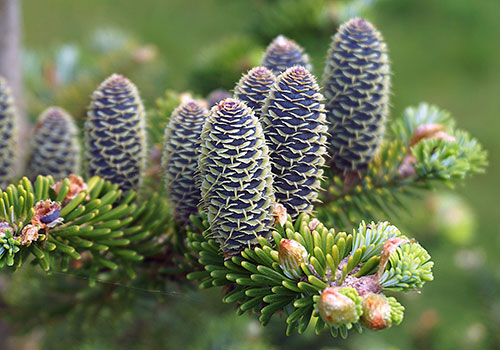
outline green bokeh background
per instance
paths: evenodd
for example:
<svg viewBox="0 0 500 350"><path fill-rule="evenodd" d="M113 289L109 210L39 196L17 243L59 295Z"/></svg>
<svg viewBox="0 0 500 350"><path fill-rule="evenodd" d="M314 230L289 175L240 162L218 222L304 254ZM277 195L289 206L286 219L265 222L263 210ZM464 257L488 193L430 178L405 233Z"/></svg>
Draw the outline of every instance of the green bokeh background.
<svg viewBox="0 0 500 350"><path fill-rule="evenodd" d="M137 331L136 337L144 337L144 348L229 349L259 349L263 348L290 349L500 349L500 242L499 207L500 144L500 0L379 0L370 12L369 18L383 34L389 47L393 74L392 118L397 118L405 107L424 101L435 104L451 112L460 128L470 131L489 152L489 165L486 174L476 176L456 189L474 213L477 223L472 242L461 247L436 234L429 234L429 224L421 201L412 206L412 216L393 220L425 244L435 261L435 281L426 285L421 294L414 293L400 299L407 308L403 325L378 333L365 331L362 335L352 334L347 341L309 335L284 338L284 324L275 321L266 330L260 330L252 317L237 318L233 315L231 306L221 304L218 292L168 295L168 299L174 301L171 307L158 309L153 316L140 315L158 320L155 329ZM94 28L106 26L120 28L157 47L168 68L168 74L157 94L161 97L164 89L191 90L189 72L203 53L203 48L224 38L246 32L250 22L258 20L256 9L261 1L237 0L120 0L23 0L24 46L40 50L66 42L83 42ZM321 74L322 62L329 43L328 37L300 42L312 56L317 75ZM61 325L43 342L45 349L67 348L71 341L67 334L73 334ZM99 338L100 330L80 335L89 342L82 349L113 349ZM107 329L105 334L111 338L121 330ZM154 101L150 98L144 102L151 107ZM162 339L168 333L169 340L152 341ZM155 307L145 307L147 313Z"/></svg>

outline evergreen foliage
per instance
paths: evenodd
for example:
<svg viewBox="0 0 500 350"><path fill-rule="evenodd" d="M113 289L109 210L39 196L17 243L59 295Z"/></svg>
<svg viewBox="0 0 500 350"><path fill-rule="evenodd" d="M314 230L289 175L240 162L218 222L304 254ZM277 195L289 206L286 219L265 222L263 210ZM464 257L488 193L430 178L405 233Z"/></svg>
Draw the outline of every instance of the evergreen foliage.
<svg viewBox="0 0 500 350"><path fill-rule="evenodd" d="M263 67L254 68L237 84L236 97L217 102L208 113L201 102L183 100L188 96L171 92L158 102L148 126L152 149L162 150L167 196L161 194L152 171L145 172L146 145L143 107L136 87L121 75L112 75L93 94L85 127L85 138L88 179L70 173L57 183L52 176L38 176L34 182L25 177L0 192L0 267L14 271L27 262L39 265L43 271L71 271L75 276L92 279L88 288L81 288L67 309L100 313L99 301L118 299L128 305L132 293L120 292L115 286L126 280L132 288L164 289L166 280L188 287L184 277L199 283L200 288L224 287L223 302L237 304L237 313L255 312L264 326L277 314L285 315L288 334L313 329L318 334L324 331L345 338L351 330L380 330L402 323L404 307L386 292L409 292L420 288L433 279L431 257L421 245L378 216L394 217L406 197L441 183L450 186L485 167L487 155L475 139L455 127L449 114L426 104L408 108L402 118L391 123L384 141L382 137L388 106L388 67L385 46L375 28L363 19L354 19L340 27L331 47L324 76L325 100L309 70L307 55L293 42L280 36L267 49ZM0 131L11 129L1 122L12 104L0 86ZM326 146L330 146L331 167L323 169ZM331 142L327 145L327 118L331 123ZM64 286L52 286L60 292L75 290ZM158 125L166 130L162 144ZM96 279L112 285L97 284Z"/></svg>
<svg viewBox="0 0 500 350"><path fill-rule="evenodd" d="M351 328L361 332L363 323L359 323L359 317L363 315L362 297L371 293L379 295L385 290L391 290L397 285L405 285L401 290L413 290L432 280L430 256L417 244L405 238L395 227L385 222L381 223L361 224L358 230L351 234L330 229L306 214L301 214L295 222L289 216L284 226L278 225L273 232L271 242L261 237L257 247L244 249L240 255L225 259L218 253L218 243L212 238L206 218L193 218L197 231L188 230L188 247L199 256L199 262L205 269L188 274L189 279L198 280L202 288L225 286L226 294L222 301L239 305L236 313L241 314L252 310L260 315L259 320L265 326L279 309L285 311L288 335L295 329L302 333L311 325L317 334L328 329L334 337L339 334L345 338ZM280 265L280 252L276 249L285 238L295 240L306 248L309 260L300 264L302 277L290 276ZM392 297L389 303L391 322L397 324L401 323L403 307ZM335 301L323 296L331 287L340 288L332 290L348 297L336 307ZM400 245L392 251L391 237L400 239ZM418 263L408 266L406 261L417 256ZM401 251L414 251L406 259ZM385 265L386 257L391 261ZM397 269L405 265L404 271ZM394 279L389 282L386 275ZM347 318L346 312L353 314Z"/></svg>

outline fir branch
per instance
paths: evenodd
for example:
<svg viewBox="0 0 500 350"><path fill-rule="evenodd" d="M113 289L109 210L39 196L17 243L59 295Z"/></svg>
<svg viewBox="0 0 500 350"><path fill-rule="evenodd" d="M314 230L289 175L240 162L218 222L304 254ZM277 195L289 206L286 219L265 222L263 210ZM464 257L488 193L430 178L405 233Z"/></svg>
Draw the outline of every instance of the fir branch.
<svg viewBox="0 0 500 350"><path fill-rule="evenodd" d="M279 225L272 233L272 242L259 236L259 247L242 249L241 254L224 259L218 244L212 237L206 217L192 218L194 229L188 231L188 247L203 269L188 274L188 279L199 280L201 289L223 285L225 292L224 303L238 303L238 315L252 310L260 315L259 320L264 326L280 310L286 313L287 335L295 329L301 334L312 324L317 334L327 329L335 336L339 334L345 338L350 329L362 330L358 321L363 312L361 306L363 298L371 294L381 295L385 285L392 289L406 290L411 287L419 287L433 278L430 270L432 266L427 253L416 242L400 246L398 244L409 240L401 238L398 229L386 223L366 225L362 224L355 236L326 228L322 223L302 213L294 223L289 216L283 227ZM387 299L387 305L384 310L389 310L389 320L383 325L366 326L372 329L382 329L401 322L404 308L394 299ZM372 306L368 302L364 313L376 313L379 309L366 309ZM348 316L351 306L356 308L356 315ZM303 247L307 252L307 261L303 262ZM380 273L375 271L384 271L383 278L379 281ZM289 240L295 240L297 244L289 245ZM298 263L301 271L297 274L296 267ZM326 291L333 294L326 299ZM399 240L395 246L393 239Z"/></svg>
<svg viewBox="0 0 500 350"><path fill-rule="evenodd" d="M135 275L134 265L146 257L156 255L163 250L170 220L169 210L164 199L158 195L154 195L147 199L137 200L137 192L131 191L123 194L117 185L96 177L85 183L79 177L73 176L55 184L52 178L39 176L33 184L25 177L16 185L9 185L4 192L0 191L0 222L3 228L0 241L3 245L3 250L0 254L0 266L12 266L16 269L32 258L47 272L55 268L66 272L73 259L89 265L92 273L96 274L103 269L125 271L132 279Z"/></svg>
<svg viewBox="0 0 500 350"><path fill-rule="evenodd" d="M327 190L322 199L324 207L317 212L320 219L341 227L349 227L362 218L373 219L376 213L381 213L387 216L397 215L405 206L402 201L406 197L418 196L421 190L433 189L439 184L452 187L456 183L474 174L483 172L486 165L486 153L478 142L465 131L453 129L454 121L447 113L427 104L422 104L415 108L411 107L406 110L402 119L395 122L392 127L392 133L381 147L365 173L360 177L344 177L330 174L325 186Z"/></svg>

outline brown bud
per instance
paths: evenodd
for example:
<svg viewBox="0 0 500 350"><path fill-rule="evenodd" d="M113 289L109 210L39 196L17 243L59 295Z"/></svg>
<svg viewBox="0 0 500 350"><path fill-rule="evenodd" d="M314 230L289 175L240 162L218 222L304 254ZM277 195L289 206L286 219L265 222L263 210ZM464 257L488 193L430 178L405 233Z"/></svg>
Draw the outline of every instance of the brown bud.
<svg viewBox="0 0 500 350"><path fill-rule="evenodd" d="M61 206L59 202L55 202L48 199L39 201L35 205L34 210L34 214L31 221L31 225L41 228L53 227L64 220L60 216Z"/></svg>
<svg viewBox="0 0 500 350"><path fill-rule="evenodd" d="M23 229L19 238L20 238L20 244L23 245L28 245L32 243L34 241L38 240L40 227L31 224L27 224Z"/></svg>
<svg viewBox="0 0 500 350"><path fill-rule="evenodd" d="M302 263L307 263L308 259L308 253L304 246L297 241L292 239L284 239L280 242L278 252L279 264L283 271L286 276L290 278L300 278L303 274L301 267L300 267Z"/></svg>
<svg viewBox="0 0 500 350"><path fill-rule="evenodd" d="M400 177L405 178L412 176L415 174L415 170L414 165L416 164L417 160L412 154L405 156L398 170L398 175L399 173Z"/></svg>
<svg viewBox="0 0 500 350"><path fill-rule="evenodd" d="M273 208L273 213L275 217L277 222L279 222L282 227L284 227L287 221L287 213L286 209L282 204L276 203Z"/></svg>
<svg viewBox="0 0 500 350"><path fill-rule="evenodd" d="M388 300L384 295L380 294L371 293L364 296L361 304L363 313L361 317L361 323L367 328L374 330L381 330L390 327L392 324L391 311L391 307Z"/></svg>
<svg viewBox="0 0 500 350"><path fill-rule="evenodd" d="M389 259L390 255L392 255L400 245L405 244L410 242L410 240L406 238L398 237L394 237L387 239L387 240L384 244L380 258L379 269L376 276L380 277L383 273L385 269L385 267Z"/></svg>
<svg viewBox="0 0 500 350"><path fill-rule="evenodd" d="M410 141L409 146L412 147L419 142L424 139L431 139L435 138L447 141L455 141L455 138L447 133L446 132L444 127L442 124L432 123L420 125L415 129Z"/></svg>
<svg viewBox="0 0 500 350"><path fill-rule="evenodd" d="M357 322L359 318L356 302L349 297L339 292L342 287L326 287L323 291L318 302L318 310L323 321L332 326L338 327L344 325ZM352 289L355 293L355 289L349 288Z"/></svg>
<svg viewBox="0 0 500 350"><path fill-rule="evenodd" d="M316 230L315 229L318 225L319 223L320 225L320 221L318 219L314 218L309 222L309 223L308 227L310 231Z"/></svg>
<svg viewBox="0 0 500 350"><path fill-rule="evenodd" d="M14 230L13 229L8 222L2 221L0 221L0 237L5 237L5 233L8 229L10 231L12 235L14 234Z"/></svg>
<svg viewBox="0 0 500 350"><path fill-rule="evenodd" d="M69 203L72 200L81 192L87 190L87 185L81 176L70 174L68 178L70 182L69 190L65 198L65 203ZM51 187L56 193L57 196L60 191L63 181L59 181ZM90 199L90 195L87 195L86 200Z"/></svg>

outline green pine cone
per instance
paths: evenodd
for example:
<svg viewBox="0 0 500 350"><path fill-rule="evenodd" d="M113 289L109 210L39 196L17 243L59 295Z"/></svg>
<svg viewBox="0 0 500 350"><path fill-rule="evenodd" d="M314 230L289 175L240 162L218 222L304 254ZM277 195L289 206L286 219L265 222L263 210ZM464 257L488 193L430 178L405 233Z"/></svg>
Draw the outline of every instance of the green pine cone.
<svg viewBox="0 0 500 350"><path fill-rule="evenodd" d="M203 128L202 135L202 144L199 162L202 200L207 212L212 233L218 240L226 257L235 255L245 248L258 243L257 236L269 237L273 221L272 211L274 202L271 168L267 147L261 125L251 109L238 100L228 98L213 107Z"/></svg>
<svg viewBox="0 0 500 350"><path fill-rule="evenodd" d="M15 169L16 133L16 122L14 102L10 88L6 80L0 76L0 189L6 188L14 174Z"/></svg>
<svg viewBox="0 0 500 350"><path fill-rule="evenodd" d="M72 117L64 109L57 107L48 107L40 116L38 122L31 140L30 149L26 171L27 177L34 181L38 175L51 175L57 181L61 180L67 177L71 174L80 174L81 159L80 154L81 150L78 138L78 131Z"/></svg>
<svg viewBox="0 0 500 350"><path fill-rule="evenodd" d="M289 39L282 35L279 35L270 43L265 52L262 59L262 65L272 71L276 75L278 75L289 68L297 65L302 66L309 70L312 69L310 62L309 56L305 53L303 48L294 41Z"/></svg>
<svg viewBox="0 0 500 350"><path fill-rule="evenodd" d="M199 187L195 182L195 174L198 168L199 147L200 137L203 125L207 117L208 112L200 103L192 100L183 103L173 111L168 125L165 130L163 155L162 160L162 166L165 176L165 184L169 199L173 205L175 218L183 224L188 224L190 215L198 213L198 205L201 199Z"/></svg>
<svg viewBox="0 0 500 350"><path fill-rule="evenodd" d="M129 80L122 76L114 74L103 82L93 94L85 125L86 156L88 176L98 176L118 185L124 191L131 189L137 189L141 184L145 166L146 152L144 109L137 88Z"/></svg>
<svg viewBox="0 0 500 350"><path fill-rule="evenodd" d="M327 119L331 123L329 131L331 136L329 155L331 159L331 165L338 171L344 174L363 171L373 158L378 145L383 136L388 110L390 87L390 70L386 46L380 33L372 24L362 18L354 18L341 26L333 38L329 51L323 77L323 88L326 99Z"/></svg>
<svg viewBox="0 0 500 350"><path fill-rule="evenodd" d="M269 69L260 66L251 69L247 74L242 77L236 86L234 92L234 97L247 103L247 106L253 109L254 113L260 121L262 114L261 112L264 102L272 86L275 81L275 77Z"/></svg>
<svg viewBox="0 0 500 350"><path fill-rule="evenodd" d="M313 209L313 204L317 199L323 172L321 168L325 162L324 157L326 153L327 137L326 118L324 112L323 97L319 92L319 87L313 75L306 69L300 66L296 66L288 69L278 77L270 92L263 108L263 124L265 136L269 146L274 178L274 188L277 202L283 204L293 219L297 218L300 213L311 213Z"/></svg>

